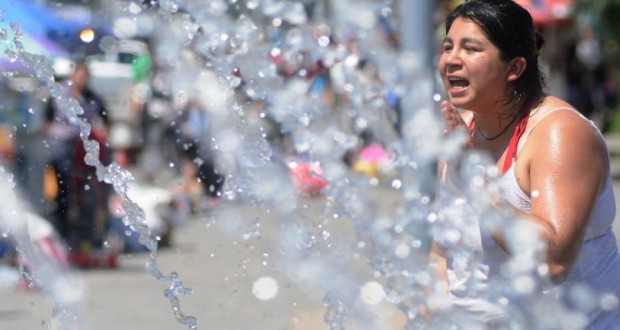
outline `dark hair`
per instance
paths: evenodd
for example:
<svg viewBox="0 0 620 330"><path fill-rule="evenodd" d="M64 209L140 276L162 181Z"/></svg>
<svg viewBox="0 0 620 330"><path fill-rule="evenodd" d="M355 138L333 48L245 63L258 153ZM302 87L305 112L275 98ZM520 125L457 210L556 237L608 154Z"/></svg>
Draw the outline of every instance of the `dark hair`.
<svg viewBox="0 0 620 330"><path fill-rule="evenodd" d="M515 84L515 92L510 101L523 99L527 102L539 103L544 95L545 78L539 66L539 53L544 43L542 35L536 31L532 18L527 10L511 0L470 0L456 7L446 18L445 24L447 33L455 20L460 17L470 19L482 28L491 42L500 50L501 60L508 61L516 57L524 57L527 63L526 68Z"/></svg>

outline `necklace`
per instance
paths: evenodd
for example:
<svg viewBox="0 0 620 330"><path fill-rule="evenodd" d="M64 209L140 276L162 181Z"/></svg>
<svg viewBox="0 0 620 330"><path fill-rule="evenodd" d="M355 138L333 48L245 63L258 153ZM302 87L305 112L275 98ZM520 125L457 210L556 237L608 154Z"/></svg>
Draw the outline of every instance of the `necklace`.
<svg viewBox="0 0 620 330"><path fill-rule="evenodd" d="M497 135L489 137L485 136L483 132L481 131L480 126L476 123L475 116L473 119L474 122L477 130L481 137L488 141L491 141L496 139L503 135L512 125L516 120L519 116L520 113L517 113L513 118L509 124L500 131Z"/></svg>

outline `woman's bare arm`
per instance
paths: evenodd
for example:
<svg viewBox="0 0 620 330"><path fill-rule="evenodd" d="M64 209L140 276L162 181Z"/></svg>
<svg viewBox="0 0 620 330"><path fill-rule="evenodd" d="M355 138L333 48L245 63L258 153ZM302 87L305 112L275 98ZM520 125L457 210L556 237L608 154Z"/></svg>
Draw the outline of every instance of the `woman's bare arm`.
<svg viewBox="0 0 620 330"><path fill-rule="evenodd" d="M603 139L588 121L584 120L577 114L567 111L560 111L541 122L528 138L528 145L521 153L515 167L515 175L520 186L531 198L531 210L529 214L516 209L517 214L536 223L540 236L547 245L547 262L550 277L557 282L561 282L569 273L581 247L592 211L598 197L605 186L609 172L609 162L606 148ZM496 232L493 236L500 247L509 252L504 235Z"/></svg>
<svg viewBox="0 0 620 330"><path fill-rule="evenodd" d="M539 227L541 236L547 244L547 255L550 274L555 280L562 280L569 272L579 251L596 200L605 186L609 170L609 162L604 142L589 122L582 119L576 114L568 111L558 111L553 117L540 123L529 138L537 142L529 158L529 194L531 198L531 217Z"/></svg>

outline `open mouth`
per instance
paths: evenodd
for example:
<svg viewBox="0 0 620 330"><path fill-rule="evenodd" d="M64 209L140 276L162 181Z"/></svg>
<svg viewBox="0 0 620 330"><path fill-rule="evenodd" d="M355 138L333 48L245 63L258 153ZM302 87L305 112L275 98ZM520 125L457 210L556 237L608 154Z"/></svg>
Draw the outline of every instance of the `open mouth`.
<svg viewBox="0 0 620 330"><path fill-rule="evenodd" d="M449 82L451 89L463 89L468 87L469 85L469 81L465 79L456 77L451 77L450 79L449 77Z"/></svg>

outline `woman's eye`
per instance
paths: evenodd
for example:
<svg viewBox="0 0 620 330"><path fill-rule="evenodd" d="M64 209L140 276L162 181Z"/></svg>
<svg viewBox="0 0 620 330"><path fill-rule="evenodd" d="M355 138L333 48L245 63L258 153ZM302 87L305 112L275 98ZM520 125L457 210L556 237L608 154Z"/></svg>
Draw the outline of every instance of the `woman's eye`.
<svg viewBox="0 0 620 330"><path fill-rule="evenodd" d="M464 47L465 50L469 52L478 52L479 50L478 48L470 46L468 46Z"/></svg>

